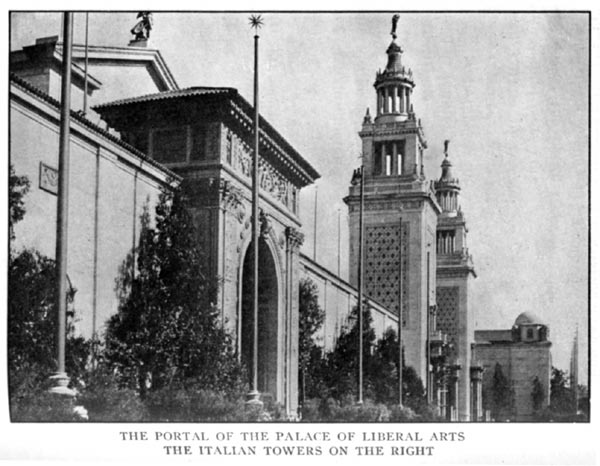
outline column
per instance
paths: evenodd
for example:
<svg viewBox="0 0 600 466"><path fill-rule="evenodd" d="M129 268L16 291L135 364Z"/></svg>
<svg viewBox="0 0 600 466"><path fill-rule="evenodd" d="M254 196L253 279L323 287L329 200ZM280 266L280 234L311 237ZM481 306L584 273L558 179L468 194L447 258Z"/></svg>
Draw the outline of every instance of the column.
<svg viewBox="0 0 600 466"><path fill-rule="evenodd" d="M298 371L298 347L299 329L298 324L299 320L298 311L299 289L298 285L299 279L299 250L304 240L304 235L299 231L293 227L287 226L285 232L287 241L286 254L287 258L286 271L286 311L287 317L284 322L285 326L285 349L284 399L286 414L293 417L297 411L298 405L298 394L299 388Z"/></svg>
<svg viewBox="0 0 600 466"><path fill-rule="evenodd" d="M479 366L473 366L470 368L471 386L471 411L470 415L471 421L476 422L480 422L482 419L482 379L483 367Z"/></svg>
<svg viewBox="0 0 600 466"><path fill-rule="evenodd" d="M408 113L410 110L410 89L408 88L406 88L406 112Z"/></svg>
<svg viewBox="0 0 600 466"><path fill-rule="evenodd" d="M391 109L390 108L390 91L389 87L385 87L385 99L384 112L386 113L390 113Z"/></svg>
<svg viewBox="0 0 600 466"><path fill-rule="evenodd" d="M391 175L395 175L398 174L397 155L397 146L396 142L392 142L392 158Z"/></svg>
<svg viewBox="0 0 600 466"><path fill-rule="evenodd" d="M449 367L450 374L449 375L449 392L450 398L449 402L450 406L450 411L452 414L452 420L458 420L458 388L459 372L462 366L455 364Z"/></svg>

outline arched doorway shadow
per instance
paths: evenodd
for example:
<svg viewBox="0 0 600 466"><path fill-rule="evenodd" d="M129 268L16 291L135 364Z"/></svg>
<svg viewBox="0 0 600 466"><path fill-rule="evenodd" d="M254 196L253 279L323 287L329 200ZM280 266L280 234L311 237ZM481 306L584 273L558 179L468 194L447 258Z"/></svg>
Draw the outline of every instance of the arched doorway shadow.
<svg viewBox="0 0 600 466"><path fill-rule="evenodd" d="M278 298L279 294L276 267L274 257L265 241L262 237L259 241L258 301L258 391L264 396L275 396L277 392L277 362ZM248 367L249 377L252 378L253 344L252 267L253 245L251 242L245 254L242 273L240 345L242 362Z"/></svg>

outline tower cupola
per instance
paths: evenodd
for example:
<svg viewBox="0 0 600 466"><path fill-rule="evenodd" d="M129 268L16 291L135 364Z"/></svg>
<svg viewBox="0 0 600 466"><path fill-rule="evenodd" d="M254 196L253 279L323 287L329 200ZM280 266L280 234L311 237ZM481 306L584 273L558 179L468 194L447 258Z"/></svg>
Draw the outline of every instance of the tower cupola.
<svg viewBox="0 0 600 466"><path fill-rule="evenodd" d="M441 165L442 170L442 174L439 180L435 182L436 197L439 204L442 208L442 213L455 213L459 210L458 201L458 197L460 190L459 178L455 178L452 174L452 164L448 157L448 152L449 140L444 140L444 159Z"/></svg>
<svg viewBox="0 0 600 466"><path fill-rule="evenodd" d="M412 70L402 65L402 56L403 50L401 46L396 43L396 26L399 16L395 14L392 25L392 41L386 51L388 58L386 67L383 71L379 70L376 74L376 79L374 84L377 94L377 113L375 121L385 123L389 122L404 121L408 119L414 119L414 114L412 109L411 98L412 91L415 86L413 79Z"/></svg>

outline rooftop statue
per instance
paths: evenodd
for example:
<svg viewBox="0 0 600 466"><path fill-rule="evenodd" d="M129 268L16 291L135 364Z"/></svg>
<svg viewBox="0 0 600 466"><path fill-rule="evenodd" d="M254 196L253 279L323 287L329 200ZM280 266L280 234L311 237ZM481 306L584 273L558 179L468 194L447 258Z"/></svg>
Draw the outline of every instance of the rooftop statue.
<svg viewBox="0 0 600 466"><path fill-rule="evenodd" d="M138 21L131 30L130 32L135 36L134 40L145 40L149 39L150 33L153 23L152 12L139 12L137 16Z"/></svg>
<svg viewBox="0 0 600 466"><path fill-rule="evenodd" d="M392 27L391 34L394 40L395 39L397 38L396 30L397 28L398 19L399 21L400 15L399 14L395 14L392 18Z"/></svg>

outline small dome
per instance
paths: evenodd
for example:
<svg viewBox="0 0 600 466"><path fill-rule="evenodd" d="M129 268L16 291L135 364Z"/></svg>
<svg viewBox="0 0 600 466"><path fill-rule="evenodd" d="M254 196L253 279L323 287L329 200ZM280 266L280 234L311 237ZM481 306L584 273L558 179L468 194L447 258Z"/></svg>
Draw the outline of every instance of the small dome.
<svg viewBox="0 0 600 466"><path fill-rule="evenodd" d="M517 317L515 321L515 325L535 324L538 325L545 325L536 315L530 312L523 312Z"/></svg>

